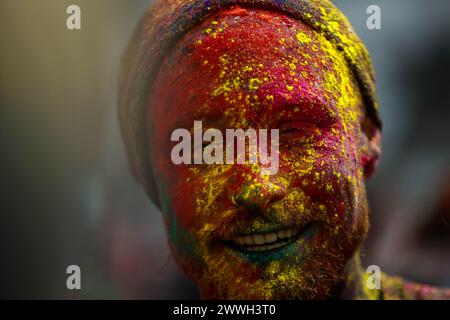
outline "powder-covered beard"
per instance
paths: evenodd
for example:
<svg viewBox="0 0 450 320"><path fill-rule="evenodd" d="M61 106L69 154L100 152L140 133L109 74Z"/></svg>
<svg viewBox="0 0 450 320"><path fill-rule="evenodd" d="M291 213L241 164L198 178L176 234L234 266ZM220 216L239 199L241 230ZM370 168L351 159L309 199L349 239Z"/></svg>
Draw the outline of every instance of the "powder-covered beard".
<svg viewBox="0 0 450 320"><path fill-rule="evenodd" d="M305 251L286 257L282 260L269 262L261 265L236 260L236 256L230 256L229 248L223 247L210 247L205 255L191 259L180 258L177 253L175 248L171 246L178 263L187 275L198 285L202 299L303 299L307 300L331 298L331 294L337 285L347 281L345 271L348 264L360 247L367 234L369 226L367 203L364 186L364 193L360 198L359 204L352 215L352 220L347 222L353 224L346 234L333 235L334 228L331 221L324 223L319 233L314 237L314 242ZM198 245L196 251L204 252L205 245Z"/></svg>
<svg viewBox="0 0 450 320"><path fill-rule="evenodd" d="M346 259L330 252L316 254L321 256L315 258L321 261L305 261L301 267L301 271L295 266L283 268L275 274L271 272L270 267L263 272L260 278L255 281L247 281L241 278L227 277L221 277L217 279L217 271L213 271L217 266L220 270L220 265L214 265L209 275L205 274L195 282L200 283L200 288L203 298L224 299L302 299L307 300L328 298L331 291L340 280L341 276L346 264ZM280 274L284 276L281 280Z"/></svg>

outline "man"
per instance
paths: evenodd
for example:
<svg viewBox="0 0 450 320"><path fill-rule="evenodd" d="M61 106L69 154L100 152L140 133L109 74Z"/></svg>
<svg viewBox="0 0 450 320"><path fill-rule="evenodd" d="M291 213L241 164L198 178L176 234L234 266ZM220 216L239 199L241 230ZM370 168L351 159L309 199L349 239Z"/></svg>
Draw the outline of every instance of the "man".
<svg viewBox="0 0 450 320"><path fill-rule="evenodd" d="M380 154L381 122L378 115L374 76L369 55L344 16L327 0L279 1L275 0L205 1L168 0L155 2L140 23L125 57L119 99L121 123L134 173L163 213L170 246L179 265L197 284L203 298L234 299L387 299L450 298L450 291L412 284L383 274L380 288L368 287L368 276L361 267L359 249L368 231L369 224L365 182L375 170ZM279 159L277 173L263 173L263 165L247 161L233 164L175 163L171 157L174 145L173 131L182 128L192 132L196 121L201 121L204 129L214 128L224 132L229 129L279 129L278 150L272 149ZM247 147L246 156L259 152Z"/></svg>

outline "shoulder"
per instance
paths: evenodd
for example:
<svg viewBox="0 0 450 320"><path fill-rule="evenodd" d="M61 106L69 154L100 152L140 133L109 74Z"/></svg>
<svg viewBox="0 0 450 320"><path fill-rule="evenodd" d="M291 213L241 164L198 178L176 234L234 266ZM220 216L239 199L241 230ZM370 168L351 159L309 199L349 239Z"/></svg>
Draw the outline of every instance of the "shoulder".
<svg viewBox="0 0 450 320"><path fill-rule="evenodd" d="M450 300L450 289L440 288L408 281L400 277L392 276L382 273L382 287L381 298L384 300Z"/></svg>

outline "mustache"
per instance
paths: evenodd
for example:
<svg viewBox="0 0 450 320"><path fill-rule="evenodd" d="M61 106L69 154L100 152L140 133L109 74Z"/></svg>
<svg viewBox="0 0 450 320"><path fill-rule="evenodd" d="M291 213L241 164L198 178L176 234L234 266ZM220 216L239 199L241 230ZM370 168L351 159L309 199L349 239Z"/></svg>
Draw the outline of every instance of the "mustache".
<svg viewBox="0 0 450 320"><path fill-rule="evenodd" d="M287 204L283 203L274 205L264 209L250 210L238 208L229 208L225 210L211 214L198 221L201 225L198 229L198 234L204 241L225 240L229 240L241 234L245 234L255 232L270 232L276 230L290 228L301 228L312 222L318 218L317 214L311 214L317 210L310 210L314 205L305 203L299 204L293 203ZM300 206L304 208L301 211Z"/></svg>

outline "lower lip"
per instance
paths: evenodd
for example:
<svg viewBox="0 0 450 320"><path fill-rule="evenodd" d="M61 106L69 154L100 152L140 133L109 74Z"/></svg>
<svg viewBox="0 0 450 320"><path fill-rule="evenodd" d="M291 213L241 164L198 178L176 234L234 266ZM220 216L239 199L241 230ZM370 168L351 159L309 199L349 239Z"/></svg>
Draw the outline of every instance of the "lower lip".
<svg viewBox="0 0 450 320"><path fill-rule="evenodd" d="M278 260L282 260L286 257L291 255L300 250L313 238L317 231L318 223L313 223L308 226L300 233L298 235L283 246L278 248L273 249L264 251L253 251L245 250L234 245L229 245L229 247L233 252L233 253L246 260L255 263L266 263Z"/></svg>

